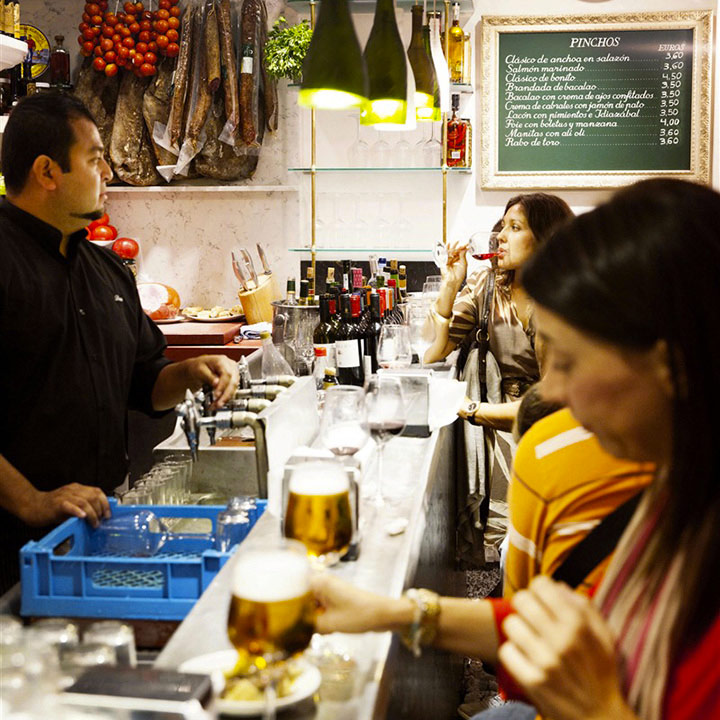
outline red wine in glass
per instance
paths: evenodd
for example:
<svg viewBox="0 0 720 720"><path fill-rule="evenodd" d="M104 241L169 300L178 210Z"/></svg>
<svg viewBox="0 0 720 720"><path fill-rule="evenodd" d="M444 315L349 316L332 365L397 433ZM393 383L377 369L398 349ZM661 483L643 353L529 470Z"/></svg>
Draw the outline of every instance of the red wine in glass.
<svg viewBox="0 0 720 720"><path fill-rule="evenodd" d="M376 442L383 443L385 442L394 436L401 433L405 426L403 422L389 420L375 423L371 421L369 424L370 433L372 437Z"/></svg>
<svg viewBox="0 0 720 720"><path fill-rule="evenodd" d="M486 252L484 253L473 254L472 257L477 260L488 260L498 256L499 252Z"/></svg>

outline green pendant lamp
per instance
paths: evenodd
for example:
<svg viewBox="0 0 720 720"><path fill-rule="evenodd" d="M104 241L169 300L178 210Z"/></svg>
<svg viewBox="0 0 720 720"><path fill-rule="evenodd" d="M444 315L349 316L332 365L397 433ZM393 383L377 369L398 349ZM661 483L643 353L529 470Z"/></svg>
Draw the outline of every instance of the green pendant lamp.
<svg viewBox="0 0 720 720"><path fill-rule="evenodd" d="M437 87L433 63L426 49L423 34L423 5L416 4L412 8L412 31L410 43L407 50L407 55L411 65L415 82L415 113L417 121L432 121L434 114L434 98Z"/></svg>
<svg viewBox="0 0 720 720"><path fill-rule="evenodd" d="M309 47L303 63L303 70L298 102L302 106L321 109L342 109L361 106L366 102L368 86L366 67L350 13L347 0L322 0L317 20Z"/></svg>
<svg viewBox="0 0 720 720"><path fill-rule="evenodd" d="M374 21L364 52L365 61L367 65L369 85L368 100L361 113L360 122L365 125L377 125L385 123L404 125L406 121L407 109L407 60L395 17L394 0L377 0Z"/></svg>

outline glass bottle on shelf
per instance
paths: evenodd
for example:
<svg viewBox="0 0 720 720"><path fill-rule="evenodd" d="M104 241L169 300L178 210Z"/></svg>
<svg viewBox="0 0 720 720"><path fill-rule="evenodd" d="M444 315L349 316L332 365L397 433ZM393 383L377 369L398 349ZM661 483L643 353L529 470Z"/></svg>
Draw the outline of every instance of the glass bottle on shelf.
<svg viewBox="0 0 720 720"><path fill-rule="evenodd" d="M335 346L336 336L335 329L331 321L330 310L330 295L324 295L320 297L320 319L313 333L313 341L316 357L318 356L318 349L323 350L326 358L327 356L327 364L334 367L336 363L335 356Z"/></svg>
<svg viewBox="0 0 720 720"><path fill-rule="evenodd" d="M349 294L343 293L340 297L342 319L336 339L337 374L340 384L363 386L363 368L359 349L360 345L355 324L352 317L351 299Z"/></svg>
<svg viewBox="0 0 720 720"><path fill-rule="evenodd" d="M56 44L53 48L50 55L50 85L61 88L70 86L70 56L67 50L63 47L64 35L56 35L55 40Z"/></svg>
<svg viewBox="0 0 720 720"><path fill-rule="evenodd" d="M447 125L447 165L450 167L466 167L466 123L457 117L457 112L459 108L459 94L452 94L452 115Z"/></svg>
<svg viewBox="0 0 720 720"><path fill-rule="evenodd" d="M448 54L447 59L451 82L458 83L462 82L463 78L464 62L464 31L459 27L460 8L460 4L456 2L452 4L453 14L453 21L449 31ZM443 48L445 47L445 43L443 43Z"/></svg>

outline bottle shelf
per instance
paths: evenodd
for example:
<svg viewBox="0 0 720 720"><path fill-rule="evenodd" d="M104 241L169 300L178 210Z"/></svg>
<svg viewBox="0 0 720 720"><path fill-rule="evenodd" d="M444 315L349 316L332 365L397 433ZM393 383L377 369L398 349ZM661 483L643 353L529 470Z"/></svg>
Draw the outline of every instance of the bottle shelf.
<svg viewBox="0 0 720 720"><path fill-rule="evenodd" d="M375 0L349 0L350 11L361 13L374 13L376 4ZM461 17L468 17L474 12L474 5L473 0L460 0L460 9ZM395 2L397 9L402 10L409 11L416 2L416 0L397 0ZM288 4L293 7L302 6L309 7L311 0L288 0Z"/></svg>
<svg viewBox="0 0 720 720"><path fill-rule="evenodd" d="M341 172L362 172L375 173L379 172L383 173L394 172L412 172L441 173L441 167L324 167L316 167L315 171L320 173ZM448 172L453 173L468 174L472 173L473 167L449 167ZM311 167L292 167L287 170L294 172L311 173Z"/></svg>

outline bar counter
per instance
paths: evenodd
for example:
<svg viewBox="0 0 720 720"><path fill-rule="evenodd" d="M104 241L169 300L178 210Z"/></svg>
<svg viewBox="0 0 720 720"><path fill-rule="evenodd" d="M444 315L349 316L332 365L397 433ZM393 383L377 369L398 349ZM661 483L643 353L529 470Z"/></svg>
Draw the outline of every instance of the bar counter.
<svg viewBox="0 0 720 720"><path fill-rule="evenodd" d="M369 500L361 501L361 553L358 561L337 564L331 571L362 588L397 597L408 587L427 587L443 594L464 595L464 574L454 570L455 494L454 443L455 424L435 431L429 438L396 438L386 446L383 476L396 484L399 498L393 505L377 509ZM358 665L354 698L345 702L322 700L316 704L307 700L284 710L282 716L290 720L363 720L373 718L411 718L415 720L455 716L461 690L463 659L428 648L418 660L389 634L333 635L328 637L333 649L349 651ZM225 634L231 581L236 554L225 566L172 637L157 659L156 667L174 669L189 658L232 647ZM268 511L259 520L251 534L253 540L279 536L280 519ZM399 517L407 519L409 525L402 534L390 536L387 523ZM374 478L376 469L376 455L374 448L369 454L363 474Z"/></svg>

